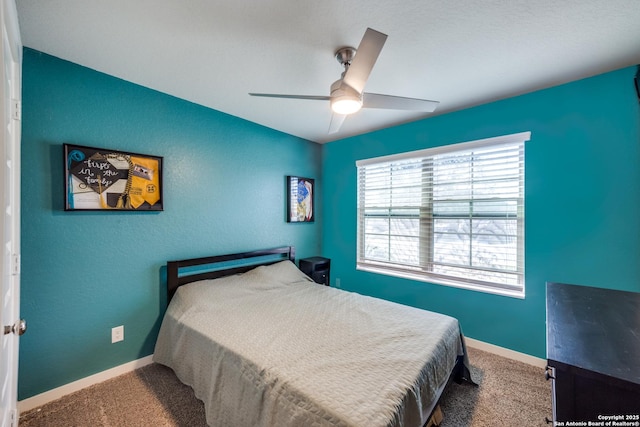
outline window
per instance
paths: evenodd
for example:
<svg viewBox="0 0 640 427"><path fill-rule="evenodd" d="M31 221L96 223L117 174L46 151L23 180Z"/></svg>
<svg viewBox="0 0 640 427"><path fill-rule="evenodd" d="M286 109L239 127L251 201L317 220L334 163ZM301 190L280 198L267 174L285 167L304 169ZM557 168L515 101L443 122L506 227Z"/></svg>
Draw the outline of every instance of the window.
<svg viewBox="0 0 640 427"><path fill-rule="evenodd" d="M529 140L530 132L517 134L389 156L358 161L358 234L357 265L358 269L448 285L519 297L524 297L524 142Z"/></svg>

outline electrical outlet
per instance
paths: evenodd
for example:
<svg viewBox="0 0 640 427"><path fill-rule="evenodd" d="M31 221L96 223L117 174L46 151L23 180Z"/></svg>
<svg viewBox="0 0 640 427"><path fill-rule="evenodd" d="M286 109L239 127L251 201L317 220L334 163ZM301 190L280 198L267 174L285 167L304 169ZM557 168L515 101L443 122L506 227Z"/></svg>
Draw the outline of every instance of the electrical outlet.
<svg viewBox="0 0 640 427"><path fill-rule="evenodd" d="M341 288L341 280L340 278L336 278L335 283L335 287L337 288Z"/></svg>
<svg viewBox="0 0 640 427"><path fill-rule="evenodd" d="M112 343L114 343L119 342L124 340L124 326L123 325L112 328Z"/></svg>

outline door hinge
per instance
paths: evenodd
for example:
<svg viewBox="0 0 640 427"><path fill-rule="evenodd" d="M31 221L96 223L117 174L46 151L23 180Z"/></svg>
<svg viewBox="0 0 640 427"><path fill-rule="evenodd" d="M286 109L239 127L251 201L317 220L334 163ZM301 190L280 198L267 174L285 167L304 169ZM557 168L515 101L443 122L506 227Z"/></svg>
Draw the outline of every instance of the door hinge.
<svg viewBox="0 0 640 427"><path fill-rule="evenodd" d="M19 275L20 273L20 255L18 254L12 254L11 259L11 269L12 275Z"/></svg>
<svg viewBox="0 0 640 427"><path fill-rule="evenodd" d="M21 120L21 101L20 101L16 99L12 99L11 102L11 115L12 119L19 121Z"/></svg>

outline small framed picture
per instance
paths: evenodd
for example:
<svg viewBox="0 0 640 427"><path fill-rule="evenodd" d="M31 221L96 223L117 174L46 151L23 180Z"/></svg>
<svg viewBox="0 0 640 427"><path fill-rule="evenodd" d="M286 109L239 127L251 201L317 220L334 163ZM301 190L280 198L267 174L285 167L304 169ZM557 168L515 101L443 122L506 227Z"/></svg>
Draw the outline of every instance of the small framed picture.
<svg viewBox="0 0 640 427"><path fill-rule="evenodd" d="M163 157L92 147L64 144L65 192L65 211L80 210L163 211L162 180Z"/></svg>
<svg viewBox="0 0 640 427"><path fill-rule="evenodd" d="M288 209L287 218L287 222L314 222L315 215L314 196L315 187L313 179L295 176L287 176L287 205Z"/></svg>

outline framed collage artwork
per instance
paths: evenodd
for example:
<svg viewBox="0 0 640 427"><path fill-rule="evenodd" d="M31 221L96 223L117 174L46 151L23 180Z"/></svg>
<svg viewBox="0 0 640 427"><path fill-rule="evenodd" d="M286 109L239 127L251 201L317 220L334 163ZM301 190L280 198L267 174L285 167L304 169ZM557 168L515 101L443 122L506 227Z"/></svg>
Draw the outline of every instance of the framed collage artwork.
<svg viewBox="0 0 640 427"><path fill-rule="evenodd" d="M65 190L65 211L84 210L154 211L163 211L162 186L162 177L163 157L106 149L67 144L64 144Z"/></svg>

